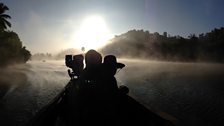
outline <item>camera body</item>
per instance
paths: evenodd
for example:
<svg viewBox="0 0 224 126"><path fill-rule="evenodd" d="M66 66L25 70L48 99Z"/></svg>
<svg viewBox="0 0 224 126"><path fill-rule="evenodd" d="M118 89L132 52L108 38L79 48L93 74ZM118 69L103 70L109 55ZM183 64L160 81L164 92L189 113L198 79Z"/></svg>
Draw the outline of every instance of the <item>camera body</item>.
<svg viewBox="0 0 224 126"><path fill-rule="evenodd" d="M69 69L68 72L69 76L72 78L74 78L74 76L79 77L81 74L83 70L84 66L83 59L84 61L84 56L81 54L77 54L79 55L66 55L65 58L65 65L70 68L72 69L72 73Z"/></svg>

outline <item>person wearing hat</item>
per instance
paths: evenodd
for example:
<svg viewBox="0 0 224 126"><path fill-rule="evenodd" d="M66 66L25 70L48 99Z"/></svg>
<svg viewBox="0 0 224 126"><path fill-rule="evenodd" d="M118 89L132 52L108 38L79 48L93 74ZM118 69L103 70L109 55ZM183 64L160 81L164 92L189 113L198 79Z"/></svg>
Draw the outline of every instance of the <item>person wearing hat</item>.
<svg viewBox="0 0 224 126"><path fill-rule="evenodd" d="M122 63L118 63L116 57L113 55L108 55L104 57L104 63L103 64L108 67L109 67L116 69L114 70L121 69L126 66ZM114 74L115 76L116 71Z"/></svg>
<svg viewBox="0 0 224 126"><path fill-rule="evenodd" d="M121 69L126 66L125 65L121 63L119 63L117 62L117 58L113 55L108 55L104 57L103 68L103 77L104 81L105 93L109 93L113 94L117 93L118 89L116 78L114 77L117 71L117 69Z"/></svg>
<svg viewBox="0 0 224 126"><path fill-rule="evenodd" d="M126 65L117 62L117 58L113 55L106 55L104 58L103 64L102 65L101 76L100 91L102 93L101 98L104 106L101 106L102 111L102 115L106 115L104 116L112 120L116 120L116 113L118 113L119 109L119 91L117 83L115 76L117 70L122 68ZM116 123L116 121L112 122L111 121L108 123Z"/></svg>
<svg viewBox="0 0 224 126"><path fill-rule="evenodd" d="M114 76L116 74L117 70L117 69L121 69L126 66L122 63L118 63L117 61L117 58L113 55L108 55L104 57L104 61L103 64L105 68L106 66L107 72L105 72L111 76Z"/></svg>
<svg viewBox="0 0 224 126"><path fill-rule="evenodd" d="M116 87L116 91L117 89L118 91L118 93L123 94L127 94L129 91L128 87L124 86L126 85L121 85L118 90L117 87L118 88L117 84L116 79L114 76L116 74L117 70L117 69L121 69L126 66L122 63L118 63L116 57L113 55L107 55L106 57L105 55L104 62L105 63L103 63L106 70L106 72L105 72L107 77L111 78L113 80L113 84L111 85L111 89L115 89ZM110 80L109 78L108 82Z"/></svg>

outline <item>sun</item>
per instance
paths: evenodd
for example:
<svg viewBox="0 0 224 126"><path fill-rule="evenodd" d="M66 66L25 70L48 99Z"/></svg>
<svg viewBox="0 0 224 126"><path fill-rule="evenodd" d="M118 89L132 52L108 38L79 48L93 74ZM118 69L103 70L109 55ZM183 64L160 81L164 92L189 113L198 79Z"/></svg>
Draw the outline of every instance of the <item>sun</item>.
<svg viewBox="0 0 224 126"><path fill-rule="evenodd" d="M107 44L109 39L111 39L111 35L112 36L109 30L106 25L105 21L104 20L101 16L90 16L85 19L84 20L80 26L80 29L75 33L74 40L74 47L80 49L84 47L86 50L93 49L97 49L101 47L102 47Z"/></svg>

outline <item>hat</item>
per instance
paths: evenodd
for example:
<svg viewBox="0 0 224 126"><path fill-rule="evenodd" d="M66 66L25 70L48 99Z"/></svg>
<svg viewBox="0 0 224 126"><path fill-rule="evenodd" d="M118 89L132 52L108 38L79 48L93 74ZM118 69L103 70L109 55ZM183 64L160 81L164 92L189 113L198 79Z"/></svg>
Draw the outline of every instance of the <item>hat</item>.
<svg viewBox="0 0 224 126"><path fill-rule="evenodd" d="M118 68L122 68L126 66L122 63L118 63L116 57L113 55L108 55L104 57L104 64L110 66Z"/></svg>

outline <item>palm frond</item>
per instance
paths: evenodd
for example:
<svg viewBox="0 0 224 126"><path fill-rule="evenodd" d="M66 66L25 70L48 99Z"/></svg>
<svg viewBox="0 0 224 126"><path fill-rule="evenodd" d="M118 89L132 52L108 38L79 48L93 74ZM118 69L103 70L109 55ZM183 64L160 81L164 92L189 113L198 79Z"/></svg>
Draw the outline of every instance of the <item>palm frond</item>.
<svg viewBox="0 0 224 126"><path fill-rule="evenodd" d="M5 5L2 3L0 3L0 14L2 14L7 10L9 10L9 8Z"/></svg>
<svg viewBox="0 0 224 126"><path fill-rule="evenodd" d="M11 27L11 23L5 19L3 19L4 22L6 26Z"/></svg>
<svg viewBox="0 0 224 126"><path fill-rule="evenodd" d="M0 31L7 29L7 27L5 23L1 22L0 23Z"/></svg>
<svg viewBox="0 0 224 126"><path fill-rule="evenodd" d="M0 18L11 19L11 16L10 16L6 14L0 14Z"/></svg>

